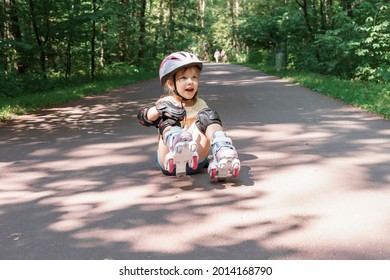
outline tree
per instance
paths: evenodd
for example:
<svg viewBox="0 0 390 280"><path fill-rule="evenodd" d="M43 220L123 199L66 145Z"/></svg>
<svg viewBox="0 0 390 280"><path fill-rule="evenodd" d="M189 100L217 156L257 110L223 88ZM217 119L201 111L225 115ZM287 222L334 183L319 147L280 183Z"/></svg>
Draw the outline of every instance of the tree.
<svg viewBox="0 0 390 280"><path fill-rule="evenodd" d="M138 39L138 52L137 57L138 61L138 65L141 65L142 59L143 59L145 54L144 51L144 45L146 29L146 20L145 16L147 0L143 0L141 1L140 14L139 20L140 26L139 36Z"/></svg>
<svg viewBox="0 0 390 280"><path fill-rule="evenodd" d="M169 0L169 30L170 46L170 50L172 53L175 49L175 23L174 10L175 12L174 5L174 0Z"/></svg>
<svg viewBox="0 0 390 280"><path fill-rule="evenodd" d="M46 68L46 54L44 46L44 42L45 43L42 39L40 32L38 28L37 17L35 11L35 4L33 0L28 0L29 8L33 30L33 32L35 36L36 42L39 48L40 56L40 63L42 74L42 75L45 79L47 77Z"/></svg>
<svg viewBox="0 0 390 280"><path fill-rule="evenodd" d="M388 0L374 0L370 1L356 0L288 0L281 4L280 1L260 1L247 2L247 9L239 28L240 40L253 49L265 50L271 54L278 49L284 49L286 54L288 49L290 63L296 68L314 71L326 74L333 74L351 78L372 79L378 81L389 81L389 37L390 31L389 24L390 9Z"/></svg>
<svg viewBox="0 0 390 280"><path fill-rule="evenodd" d="M95 76L95 67L96 69L95 62L95 49L96 31L96 17L97 9L96 0L92 0L92 13L93 11L92 20L92 24L91 47L91 70L90 75L93 80Z"/></svg>
<svg viewBox="0 0 390 280"><path fill-rule="evenodd" d="M95 78L99 72L114 68L118 65L134 65L141 67L158 64L167 53L178 50L197 52L202 59L207 60L217 47L226 49L230 61L247 57L253 61L274 63L275 52L284 51L290 67L353 78L389 82L390 56L390 39L389 0L191 0L180 2L173 0L33 0L2 0L0 4L0 63L3 70L0 75L3 88L12 88L12 94L29 91L41 91L46 86L43 78L52 79L63 78L68 81L77 76ZM23 79L39 81L36 83L24 82Z"/></svg>

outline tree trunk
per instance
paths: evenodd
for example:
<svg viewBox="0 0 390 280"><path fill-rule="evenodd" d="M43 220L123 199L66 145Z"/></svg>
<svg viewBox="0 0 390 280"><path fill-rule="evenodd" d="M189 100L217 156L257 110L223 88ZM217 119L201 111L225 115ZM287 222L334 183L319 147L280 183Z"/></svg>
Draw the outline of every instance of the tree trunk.
<svg viewBox="0 0 390 280"><path fill-rule="evenodd" d="M239 53L241 49L237 34L236 25L236 19L238 16L239 8L239 4L238 0L235 0L235 2L234 4L233 2L234 0L229 0L228 3L229 9L230 7L230 12L232 27L232 39L233 45L236 51Z"/></svg>
<svg viewBox="0 0 390 280"><path fill-rule="evenodd" d="M307 0L303 0L303 3L301 3L297 0L296 1L301 8L302 8L304 15L304 17L307 29L308 29L309 33L311 39L314 40L314 33L313 28L311 24L310 17L308 10Z"/></svg>
<svg viewBox="0 0 390 280"><path fill-rule="evenodd" d="M92 21L92 26L91 45L91 55L90 60L91 58L90 65L90 75L91 79L94 79L95 75L95 67L96 69L95 60L95 48L96 30L96 21L94 18ZM94 17L97 11L96 0L92 0L92 6Z"/></svg>
<svg viewBox="0 0 390 280"><path fill-rule="evenodd" d="M160 49L159 46L159 37L164 38L163 28L164 24L163 5L163 0L160 0L159 3L159 7L157 13L158 22L159 22L158 26L156 28L155 37L154 35L154 40L153 57L156 57L157 54Z"/></svg>
<svg viewBox="0 0 390 280"><path fill-rule="evenodd" d="M42 40L41 40L38 28L36 15L35 14L35 8L33 0L29 0L28 3L29 3L31 20L34 32L35 38L37 42L40 51L40 55L39 55L42 73L43 78L45 79L47 78L46 71L46 55Z"/></svg>
<svg viewBox="0 0 390 280"><path fill-rule="evenodd" d="M127 20L125 16L119 16L118 19L120 28L119 33L119 51L118 60L121 62L125 62L127 57L126 52L127 54L128 48L127 37L126 37L128 32L127 31L127 27L128 25ZM128 0L120 0L120 3L124 4L122 5L126 5L128 4Z"/></svg>
<svg viewBox="0 0 390 280"><path fill-rule="evenodd" d="M333 4L333 0L327 0L328 8L327 7L328 14L327 16L329 20L329 26L332 28L330 29L334 29L334 21Z"/></svg>
<svg viewBox="0 0 390 280"><path fill-rule="evenodd" d="M348 17L352 18L353 17L353 13L352 2L353 4L354 0L342 0L342 6L344 11L348 11L347 12Z"/></svg>
<svg viewBox="0 0 390 280"><path fill-rule="evenodd" d="M170 50L172 53L175 49L174 38L175 34L175 30L174 13L174 0L169 0L169 17L170 23L169 27L170 33L169 38L170 36Z"/></svg>
<svg viewBox="0 0 390 280"><path fill-rule="evenodd" d="M310 42L314 42L315 38L315 33L311 22L310 17L307 0L303 0L303 3L301 3L297 0L296 1L301 8L302 8L304 15L304 17L309 34L309 38ZM318 50L319 49L316 49L314 50L317 61L320 62L321 58L320 54Z"/></svg>
<svg viewBox="0 0 390 280"><path fill-rule="evenodd" d="M74 37L73 24L73 18L74 14L75 6L76 5L72 4L68 7L70 11L68 17L68 33L66 49L65 54L65 80L69 80L71 76L72 55L73 35Z"/></svg>
<svg viewBox="0 0 390 280"><path fill-rule="evenodd" d="M2 49L1 47L0 58L0 63L2 64L2 68L7 75L8 73L8 54L3 47ZM1 35L0 39L1 41L5 41L9 38L7 38L8 28L7 24L5 21L1 21L0 24L0 35ZM4 0L4 3L1 3L0 13L0 17L5 18L7 13L6 8L7 0Z"/></svg>
<svg viewBox="0 0 390 280"><path fill-rule="evenodd" d="M10 20L8 26L9 36L12 40L21 42L23 40L19 22L19 18L17 14L16 5L16 1L14 0L6 0L7 5L8 3L9 11L9 16ZM16 45L13 50L14 54L13 63L14 61L14 67L17 73L22 74L26 72L27 66L25 60L25 55L22 49Z"/></svg>
<svg viewBox="0 0 390 280"><path fill-rule="evenodd" d="M205 28L205 12L206 0L200 0L200 6L201 22L201 27L204 28Z"/></svg>
<svg viewBox="0 0 390 280"><path fill-rule="evenodd" d="M100 35L101 33L100 40L101 38L100 45L100 59L99 57L100 66L103 67L105 66L105 57L104 59L105 43L104 45L105 35L104 24L102 21L100 24Z"/></svg>
<svg viewBox="0 0 390 280"><path fill-rule="evenodd" d="M140 15L139 20L140 30L138 40L138 52L137 57L138 65L140 65L141 64L144 57L144 44L146 29L146 20L145 16L146 6L146 0L142 0L141 5Z"/></svg>

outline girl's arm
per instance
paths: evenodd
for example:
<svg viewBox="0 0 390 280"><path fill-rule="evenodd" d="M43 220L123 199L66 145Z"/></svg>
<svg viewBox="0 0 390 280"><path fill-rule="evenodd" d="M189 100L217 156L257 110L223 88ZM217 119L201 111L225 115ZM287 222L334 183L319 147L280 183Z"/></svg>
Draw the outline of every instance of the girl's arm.
<svg viewBox="0 0 390 280"><path fill-rule="evenodd" d="M156 108L156 106L152 106L154 107L150 107L147 112L147 116L148 120L153 121L155 121L159 119L159 113Z"/></svg>
<svg viewBox="0 0 390 280"><path fill-rule="evenodd" d="M145 126L148 127L153 126L158 127L160 120L161 119L155 105L151 107L147 107L143 109L138 113L137 118L140 124Z"/></svg>
<svg viewBox="0 0 390 280"><path fill-rule="evenodd" d="M138 113L137 117L140 124L148 127L153 126L157 127L161 119L169 119L177 123L178 123L184 119L186 115L186 111L183 107L179 107L175 105L170 101L164 99L160 99L156 104L156 106L148 107L144 108Z"/></svg>

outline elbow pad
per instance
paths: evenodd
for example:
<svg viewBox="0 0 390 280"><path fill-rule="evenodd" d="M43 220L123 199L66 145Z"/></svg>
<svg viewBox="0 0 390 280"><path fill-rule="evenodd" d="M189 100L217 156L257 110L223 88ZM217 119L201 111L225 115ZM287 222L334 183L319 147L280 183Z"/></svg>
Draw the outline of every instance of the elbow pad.
<svg viewBox="0 0 390 280"><path fill-rule="evenodd" d="M158 127L158 125L160 121L161 118L156 119L158 120L152 121L148 120L147 115L147 111L148 113L149 108L144 108L138 113L137 118L140 124L147 127L153 126Z"/></svg>

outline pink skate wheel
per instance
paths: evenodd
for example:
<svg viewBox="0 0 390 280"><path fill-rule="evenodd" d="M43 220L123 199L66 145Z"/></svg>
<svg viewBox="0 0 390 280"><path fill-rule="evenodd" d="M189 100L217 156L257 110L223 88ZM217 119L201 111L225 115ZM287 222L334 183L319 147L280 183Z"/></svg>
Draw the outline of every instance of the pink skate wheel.
<svg viewBox="0 0 390 280"><path fill-rule="evenodd" d="M193 156L192 159L191 163L191 167L194 171L195 170L198 168L198 156Z"/></svg>
<svg viewBox="0 0 390 280"><path fill-rule="evenodd" d="M213 179L215 178L217 173L217 169L216 168L212 168L210 171L210 178Z"/></svg>
<svg viewBox="0 0 390 280"><path fill-rule="evenodd" d="M238 168L237 168L233 170L233 175L232 173L233 177L238 177L240 169Z"/></svg>
<svg viewBox="0 0 390 280"><path fill-rule="evenodd" d="M167 169L169 173L172 173L174 169L174 163L173 158L172 158L168 160L167 165Z"/></svg>

